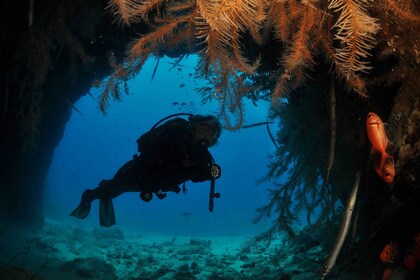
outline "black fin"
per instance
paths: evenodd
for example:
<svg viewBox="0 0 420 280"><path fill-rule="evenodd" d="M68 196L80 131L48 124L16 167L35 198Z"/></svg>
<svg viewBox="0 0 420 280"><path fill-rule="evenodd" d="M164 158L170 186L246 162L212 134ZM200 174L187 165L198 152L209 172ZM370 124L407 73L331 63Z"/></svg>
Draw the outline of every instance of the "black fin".
<svg viewBox="0 0 420 280"><path fill-rule="evenodd" d="M89 215L91 207L91 203L94 198L94 191L89 189L88 189L83 192L80 204L78 206L70 215L80 219L84 219Z"/></svg>
<svg viewBox="0 0 420 280"><path fill-rule="evenodd" d="M100 223L101 226L108 227L115 225L115 216L113 204L111 199L100 199L99 213Z"/></svg>
<svg viewBox="0 0 420 280"><path fill-rule="evenodd" d="M89 215L91 207L91 203L89 202L85 202L82 200L79 205L76 209L72 211L70 215L80 219L84 219Z"/></svg>

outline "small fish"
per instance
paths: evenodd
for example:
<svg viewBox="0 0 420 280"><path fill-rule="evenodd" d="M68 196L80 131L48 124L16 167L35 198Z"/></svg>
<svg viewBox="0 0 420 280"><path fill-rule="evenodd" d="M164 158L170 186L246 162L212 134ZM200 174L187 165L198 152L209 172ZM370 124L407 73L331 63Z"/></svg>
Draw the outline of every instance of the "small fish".
<svg viewBox="0 0 420 280"><path fill-rule="evenodd" d="M382 158L387 157L392 157L387 154L386 149L389 141L388 140L383 123L379 116L372 112L370 112L369 114L368 112L366 124L368 137L372 145L372 149L379 152L381 154Z"/></svg>
<svg viewBox="0 0 420 280"><path fill-rule="evenodd" d="M181 55L175 62L167 62L172 65L172 68L170 68L169 72L172 70L176 67L184 67L184 65L179 64L183 58L184 58L186 54Z"/></svg>
<svg viewBox="0 0 420 280"><path fill-rule="evenodd" d="M180 216L185 217L190 217L194 215L194 213L190 212L183 212L179 214Z"/></svg>
<svg viewBox="0 0 420 280"><path fill-rule="evenodd" d="M380 157L375 157L373 160L373 165L376 172L382 179L385 183L390 184L392 183L395 176L395 171L394 164L392 158L386 158L385 161L383 168L381 170L380 164L381 160Z"/></svg>
<svg viewBox="0 0 420 280"><path fill-rule="evenodd" d="M379 257L380 257L381 262L386 264L390 263L394 263L396 257L398 253L397 249L397 245L392 242L386 245L381 252Z"/></svg>
<svg viewBox="0 0 420 280"><path fill-rule="evenodd" d="M387 146L389 141L387 137L383 123L379 116L372 112L369 112L367 116L366 124L367 134L372 146L371 154L374 155L379 153L381 156L379 165L374 163L376 171L381 178L388 184L392 183L395 172L393 163L392 158L386 151Z"/></svg>
<svg viewBox="0 0 420 280"><path fill-rule="evenodd" d="M160 60L160 58L158 58L152 74L151 81L153 80L157 71Z"/></svg>
<svg viewBox="0 0 420 280"><path fill-rule="evenodd" d="M181 88L185 87L185 84L183 83L178 86Z"/></svg>

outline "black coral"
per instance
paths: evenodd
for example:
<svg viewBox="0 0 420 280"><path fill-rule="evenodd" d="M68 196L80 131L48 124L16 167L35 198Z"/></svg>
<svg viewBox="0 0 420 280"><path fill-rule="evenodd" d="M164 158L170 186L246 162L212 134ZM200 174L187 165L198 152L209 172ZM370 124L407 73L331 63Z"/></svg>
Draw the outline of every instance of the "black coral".
<svg viewBox="0 0 420 280"><path fill-rule="evenodd" d="M339 47L336 48L333 59L335 62L337 71L341 77L345 79L352 88L361 95L365 95L365 87L363 82L358 73L366 73L370 68L366 59L369 55L369 51L374 47L374 35L379 31L379 26L376 19L370 16L362 5L367 3L362 0L357 1L351 0L331 0L328 8L340 14L333 28L335 29L335 37L339 42Z"/></svg>
<svg viewBox="0 0 420 280"><path fill-rule="evenodd" d="M275 43L280 48L276 68L270 72L278 74L271 95L274 100L285 95L290 90L302 84L309 75L309 71L317 62L315 58L320 53L324 54L331 63L338 77L344 80L347 87L362 96L367 96L365 83L369 73L374 47L380 48L393 43L393 36L414 30L418 35L419 9L417 2L409 1L389 0L372 2L365 0L332 0L326 1L304 0L273 1L255 0L202 0L192 1L184 0L174 1L152 0L111 0L109 7L112 12L119 14L121 22L128 24L142 20L154 29L135 41L129 51L129 57L124 64L128 72L138 71L142 62L163 47L168 48L184 45L189 46L188 53L197 53L201 56L200 71L204 77L217 76L213 89L207 88L211 96L220 99L236 99L239 107L241 97L247 95L248 88L240 77L240 73L257 74L260 65L259 46ZM412 47L407 53L414 56L416 48ZM418 39L411 39L413 47ZM399 18L394 22L389 23L394 18Z"/></svg>

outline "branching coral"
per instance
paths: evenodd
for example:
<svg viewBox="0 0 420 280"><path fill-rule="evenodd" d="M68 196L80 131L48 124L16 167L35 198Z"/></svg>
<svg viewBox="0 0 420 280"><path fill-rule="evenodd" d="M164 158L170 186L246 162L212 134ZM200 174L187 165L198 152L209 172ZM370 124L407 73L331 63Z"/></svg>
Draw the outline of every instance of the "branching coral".
<svg viewBox="0 0 420 280"><path fill-rule="evenodd" d="M354 173L363 154L362 149L363 142L359 143L359 112L354 109L357 105L358 98L343 95L341 90L337 92L337 99L335 104L331 104L331 95L335 84L324 77L319 86L312 83L306 88L293 91L289 96L287 104L272 106L271 117L278 120L279 126L277 137L278 147L270 165L267 177L262 181L270 181L274 186L269 191L268 203L256 210L258 214L255 222L267 217L273 222L272 226L266 231L257 236L257 240L271 241L273 233L281 231L286 232L289 237L295 237L298 219L302 215L306 215L306 223L318 229L336 215L336 206L343 203L350 189ZM331 109L331 105L336 106L335 113L330 116L325 112ZM336 137L332 146L331 141L332 136ZM331 121L338 125L331 128ZM331 158L334 158L334 167L332 168Z"/></svg>
<svg viewBox="0 0 420 280"><path fill-rule="evenodd" d="M185 52L197 52L201 55L200 72L204 77L212 74L215 78L208 80L212 85L210 95L221 102L222 113L240 115L244 83L237 71L248 73L254 73L258 66L258 59L251 63L244 55L242 48L242 34L248 31L256 40L260 38L259 26L265 15L263 10L264 6L260 0L234 1L202 1L111 1L109 6L111 11L120 13L121 21L128 24L141 20L153 27L152 31L138 39L130 46L128 59L123 63L115 67L115 71L111 77L102 83L104 89L100 103L100 109L106 110L108 102L111 96L118 100L121 96L121 89L126 88L127 80L139 71L148 57L153 54L157 54L162 47L176 47L182 45L192 47ZM241 115L238 119L240 125Z"/></svg>
<svg viewBox="0 0 420 280"><path fill-rule="evenodd" d="M217 80L226 82L213 84L213 91L207 93L221 100L225 98L239 100L246 95L247 87L243 86L244 81L235 77L237 90L233 90L228 84L229 76L238 76L237 72L250 73L258 73L260 46L273 42L272 33L282 50L278 58L276 85L271 95L275 101L304 82L309 70L317 63L315 56L322 52L332 64L337 76L343 79L348 88L366 97L366 76L370 68L370 57L376 40L381 44L394 36L394 32L384 34L384 23L389 17L389 8L414 26L419 19L417 6L411 1L400 2L393 0L371 2L364 0L335 0L327 1L299 0L277 1L249 0L222 0L214 1L204 0L190 1L182 0L178 1L110 0L109 9L121 22L129 25L136 22L146 23L153 27L152 31L135 41L129 50L129 57L114 73L112 77L102 85L106 87L101 104L106 104L111 95L118 99L120 95L120 88L126 80L140 70L145 60L152 54L158 55L160 49L177 47L183 44L192 47L185 52L198 52L201 57L200 69L203 76L218 76ZM230 109L225 103L221 106L231 111L240 106L240 101ZM399 25L402 30L412 28ZM115 92L109 95L109 90ZM248 45L252 40L253 46Z"/></svg>
<svg viewBox="0 0 420 280"><path fill-rule="evenodd" d="M324 138L328 133L328 116L323 113L325 109L325 98L316 97L316 90L309 92L296 91L290 97L290 101L285 108L273 107L271 118L277 118L280 126L278 136L279 147L276 152L266 180L273 181L275 188L269 191L269 203L257 210L258 214L256 222L265 216L271 217L272 213L276 214L271 231L286 230L289 236L296 236L294 231L296 216L302 210L307 211L307 222L311 224L311 218L317 208L330 206L331 190L329 186L324 186L323 181L325 170L325 155L327 151ZM307 120L317 120L315 122Z"/></svg>

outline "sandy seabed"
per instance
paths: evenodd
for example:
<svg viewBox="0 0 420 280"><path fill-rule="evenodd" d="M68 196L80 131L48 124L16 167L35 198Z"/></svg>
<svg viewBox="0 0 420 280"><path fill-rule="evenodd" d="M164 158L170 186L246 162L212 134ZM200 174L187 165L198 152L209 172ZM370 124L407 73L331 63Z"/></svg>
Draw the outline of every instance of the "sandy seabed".
<svg viewBox="0 0 420 280"><path fill-rule="evenodd" d="M247 279L319 279L320 264L323 260L319 258L319 245L305 252L296 252L280 242L276 242L269 247L257 246L246 248L251 236L211 236L199 237L160 235L146 235L115 227L107 229L98 227L80 229L80 228L53 220L47 220L43 229L33 230L1 226L0 231L0 280L19 279L75 279L121 279L152 280L177 279L181 280L198 279L222 279L226 280Z"/></svg>

